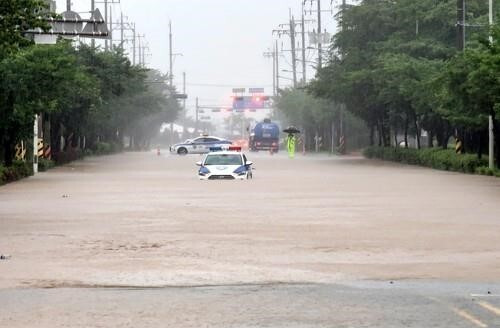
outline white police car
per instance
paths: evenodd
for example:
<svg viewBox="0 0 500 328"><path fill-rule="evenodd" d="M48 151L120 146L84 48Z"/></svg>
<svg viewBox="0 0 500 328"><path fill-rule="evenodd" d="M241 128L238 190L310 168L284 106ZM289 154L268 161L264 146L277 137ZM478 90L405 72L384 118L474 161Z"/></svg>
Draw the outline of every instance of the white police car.
<svg viewBox="0 0 500 328"><path fill-rule="evenodd" d="M241 180L250 179L253 177L252 168L253 163L247 160L246 156L241 151L241 147L228 147L227 151L220 147L213 147L203 160L196 163L200 167L198 171L198 176L200 180Z"/></svg>
<svg viewBox="0 0 500 328"><path fill-rule="evenodd" d="M182 143L174 145L170 147L170 153L176 153L180 155L185 155L189 153L196 154L202 154L210 152L210 148L217 147L227 146L232 144L232 142L228 140L217 137L211 136L202 136L193 139L189 139Z"/></svg>

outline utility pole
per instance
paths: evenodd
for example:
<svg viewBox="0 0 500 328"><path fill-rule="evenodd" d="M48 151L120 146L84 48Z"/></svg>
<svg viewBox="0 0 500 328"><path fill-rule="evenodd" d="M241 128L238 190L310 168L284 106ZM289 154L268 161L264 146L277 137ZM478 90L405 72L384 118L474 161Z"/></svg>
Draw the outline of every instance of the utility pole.
<svg viewBox="0 0 500 328"><path fill-rule="evenodd" d="M141 52L143 51L141 43L141 37L143 36L139 35L137 36L138 40L138 52L139 66L142 66L141 60L142 62L142 57Z"/></svg>
<svg viewBox="0 0 500 328"><path fill-rule="evenodd" d="M67 10L66 8L67 11L71 11L71 0L67 0L66 3L66 4Z"/></svg>
<svg viewBox="0 0 500 328"><path fill-rule="evenodd" d="M273 72L274 90L273 95L278 97L279 93L279 69L278 48L277 39L273 45Z"/></svg>
<svg viewBox="0 0 500 328"><path fill-rule="evenodd" d="M173 90L173 51L172 46L173 42L172 29L172 23L173 22L169 21L169 73L169 83L171 93ZM174 143L174 123L173 120L170 124L171 134L171 141L173 145Z"/></svg>
<svg viewBox="0 0 500 328"><path fill-rule="evenodd" d="M169 79L169 84L172 89L173 86L173 58L172 39L172 24L170 20L169 23L169 72L170 70Z"/></svg>
<svg viewBox="0 0 500 328"><path fill-rule="evenodd" d="M133 54L133 64L135 67L136 63L136 37L137 39L136 32L136 25L134 22L132 25L133 39L132 37Z"/></svg>
<svg viewBox="0 0 500 328"><path fill-rule="evenodd" d="M274 47L275 52L276 70L276 96L279 96L279 89L280 85L279 76L279 51L278 42L279 41L275 40L275 49Z"/></svg>
<svg viewBox="0 0 500 328"><path fill-rule="evenodd" d="M196 97L196 101L195 114L195 134L199 133L198 132L199 116L199 101L198 97Z"/></svg>
<svg viewBox="0 0 500 328"><path fill-rule="evenodd" d="M110 8L109 17L109 24L110 42L110 50L113 51L113 17L112 12L113 14L112 8Z"/></svg>
<svg viewBox="0 0 500 328"><path fill-rule="evenodd" d="M306 77L306 71L307 67L306 62L306 54L305 35L305 24L304 11L304 7L302 4L302 14L301 18L302 30L302 69L303 73L302 82L302 86L305 86L307 82Z"/></svg>
<svg viewBox="0 0 500 328"><path fill-rule="evenodd" d="M186 72L183 72L183 93L185 96L186 92ZM186 99L183 99L183 111L185 115L186 105Z"/></svg>
<svg viewBox="0 0 500 328"><path fill-rule="evenodd" d="M318 21L318 32L317 30L318 36L318 70L322 68L322 52L321 33L322 29L321 18L321 0L315 0L317 1Z"/></svg>
<svg viewBox="0 0 500 328"><path fill-rule="evenodd" d="M263 53L264 57L268 58L272 58L273 64L272 81L273 79L273 96L276 96L276 62L275 58L276 52L274 48L274 42L273 44L273 48L272 52L270 51Z"/></svg>
<svg viewBox="0 0 500 328"><path fill-rule="evenodd" d="M342 154L346 149L345 146L345 140L344 129L345 131L344 124L344 112L345 104L341 104L340 107L339 116L340 116L339 120L341 121L339 123L340 133L339 148ZM342 0L342 13L341 20L342 18L341 27L343 31L346 28L345 23L345 19L346 4L346 0Z"/></svg>
<svg viewBox="0 0 500 328"><path fill-rule="evenodd" d="M293 80L293 87L297 89L297 63L296 54L295 33L295 23L294 18L295 17L291 16L290 23L290 36L291 42L292 60Z"/></svg>
<svg viewBox="0 0 500 328"><path fill-rule="evenodd" d="M121 12L120 25L120 33L121 31L120 40L120 47L123 51L124 47L124 27L123 16L123 12Z"/></svg>
<svg viewBox="0 0 500 328"><path fill-rule="evenodd" d="M107 25L108 23L108 0L104 0L105 12L105 19ZM108 39L105 39L105 51L108 51L109 48L108 43Z"/></svg>
<svg viewBox="0 0 500 328"><path fill-rule="evenodd" d="M91 0L91 8L92 16L94 15L95 7L95 0ZM95 40L93 37L91 40L91 44L92 48L95 48ZM97 31L95 29L95 24L93 24L92 26L92 30L93 32Z"/></svg>
<svg viewBox="0 0 500 328"><path fill-rule="evenodd" d="M495 149L494 140L494 133L499 131L495 131L494 126L493 116L489 114L489 167L490 169L494 169L494 147ZM493 0L489 0L489 23L490 29L493 25ZM493 37L490 30L490 34L489 40L491 45L493 42Z"/></svg>

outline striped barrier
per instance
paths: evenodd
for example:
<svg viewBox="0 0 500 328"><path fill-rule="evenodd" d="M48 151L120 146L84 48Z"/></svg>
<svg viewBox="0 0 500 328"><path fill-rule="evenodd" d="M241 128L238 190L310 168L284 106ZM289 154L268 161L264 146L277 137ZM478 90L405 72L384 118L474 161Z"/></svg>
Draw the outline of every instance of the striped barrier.
<svg viewBox="0 0 500 328"><path fill-rule="evenodd" d="M46 145L44 149L43 157L50 160L51 158L51 149L50 145Z"/></svg>
<svg viewBox="0 0 500 328"><path fill-rule="evenodd" d="M37 152L37 156L39 157L43 157L44 155L44 146L43 139L39 138L38 137Z"/></svg>
<svg viewBox="0 0 500 328"><path fill-rule="evenodd" d="M15 146L15 156L16 160L23 161L25 161L26 157L26 151L27 151L23 141Z"/></svg>
<svg viewBox="0 0 500 328"><path fill-rule="evenodd" d="M461 140L457 138L455 140L456 144L455 145L455 150L456 154L462 154L463 150L463 145Z"/></svg>
<svg viewBox="0 0 500 328"><path fill-rule="evenodd" d="M339 142L338 151L341 154L345 154L346 152L345 136L344 138L343 134L340 138Z"/></svg>

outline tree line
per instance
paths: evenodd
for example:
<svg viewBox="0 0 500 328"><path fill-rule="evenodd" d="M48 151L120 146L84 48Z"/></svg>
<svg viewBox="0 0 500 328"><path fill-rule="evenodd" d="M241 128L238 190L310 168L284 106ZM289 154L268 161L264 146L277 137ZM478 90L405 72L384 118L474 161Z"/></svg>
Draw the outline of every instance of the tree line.
<svg viewBox="0 0 500 328"><path fill-rule="evenodd" d="M37 45L25 35L26 30L38 27L45 29L49 28L41 17L49 15L45 2L40 0L25 0L21 1L7 0L0 3L0 160L8 166L13 162L16 147L20 142L33 139L33 123L36 114L40 116L41 128L45 143L50 146L54 155L78 148L94 148L99 142L115 143L122 146L124 136L128 136L133 147L144 147L160 129L161 124L175 119L180 108L174 95L176 91L166 85L167 77L159 72L132 65L121 48L109 51L62 39L55 45Z"/></svg>
<svg viewBox="0 0 500 328"><path fill-rule="evenodd" d="M426 146L447 147L449 138L454 135L462 141L467 151L476 153L480 156L487 151L488 116L492 115L495 123L496 151L497 162L500 162L500 128L499 124L500 106L500 28L490 29L488 25L488 1L468 0L466 18L466 46L464 50L457 48L458 39L457 26L457 0L364 0L343 8L337 18L339 22L338 31L333 37L326 65L319 70L315 78L306 88L312 96L327 100L332 104L327 111L331 113L336 104L364 121L369 129L370 143L382 146L403 144L407 146L410 135L415 140L417 149L423 146L422 129L427 133ZM500 1L494 0L495 20L498 16ZM312 118L303 117L301 124L312 123ZM490 33L493 37L493 44L488 41ZM284 108L286 116L294 115ZM335 117L331 115L327 119L335 122ZM280 97L288 97L287 92Z"/></svg>

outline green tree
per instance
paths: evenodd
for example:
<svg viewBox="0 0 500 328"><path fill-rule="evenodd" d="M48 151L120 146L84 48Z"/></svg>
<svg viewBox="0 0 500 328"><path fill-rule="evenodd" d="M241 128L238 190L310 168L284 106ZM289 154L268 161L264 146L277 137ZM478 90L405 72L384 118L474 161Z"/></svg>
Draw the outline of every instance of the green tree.
<svg viewBox="0 0 500 328"><path fill-rule="evenodd" d="M96 100L94 94L98 93L95 81L76 64L76 57L73 49L69 43L63 42L55 46L33 46L20 51L0 61L0 74L2 78L0 88L0 134L4 151L4 159L7 165L11 164L14 153L14 145L24 139L32 137L33 121L35 114L61 114L69 108L80 106L82 101L89 104ZM75 103L75 93L79 96L81 102Z"/></svg>
<svg viewBox="0 0 500 328"><path fill-rule="evenodd" d="M48 27L41 14L47 11L47 3L43 0L2 0L0 3L0 59L4 58L10 54L14 53L21 48L34 44L33 42L24 35L27 30L38 28L47 29Z"/></svg>

